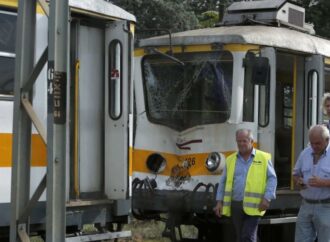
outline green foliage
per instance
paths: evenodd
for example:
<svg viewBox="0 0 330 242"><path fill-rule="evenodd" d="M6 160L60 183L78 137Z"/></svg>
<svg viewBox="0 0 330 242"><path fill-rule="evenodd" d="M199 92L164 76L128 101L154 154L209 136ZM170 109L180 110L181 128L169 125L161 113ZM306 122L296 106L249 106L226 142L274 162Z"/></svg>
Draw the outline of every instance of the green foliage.
<svg viewBox="0 0 330 242"><path fill-rule="evenodd" d="M330 7L330 1L328 0L298 0L299 3L305 8L306 12L306 22L313 23L316 34L317 35L324 37L330 38L330 17L329 13Z"/></svg>
<svg viewBox="0 0 330 242"><path fill-rule="evenodd" d="M212 27L217 23L219 22L219 12L215 11L207 11L198 16L200 26L203 28Z"/></svg>
<svg viewBox="0 0 330 242"><path fill-rule="evenodd" d="M191 9L189 5L183 1L177 0L128 0L126 1L114 0L113 3L122 7L128 11L133 13L137 18L137 29L153 29L157 28L168 29L175 32L197 28L198 24L198 20L195 14Z"/></svg>
<svg viewBox="0 0 330 242"><path fill-rule="evenodd" d="M171 30L171 32L175 32L198 28L212 27L216 23L218 22L219 16L218 12L220 4L227 6L231 3L238 0L110 0L115 4L134 14L137 18L137 29L153 29L158 28ZM330 0L297 0L306 10L306 21L314 24L316 34L322 36L330 38Z"/></svg>

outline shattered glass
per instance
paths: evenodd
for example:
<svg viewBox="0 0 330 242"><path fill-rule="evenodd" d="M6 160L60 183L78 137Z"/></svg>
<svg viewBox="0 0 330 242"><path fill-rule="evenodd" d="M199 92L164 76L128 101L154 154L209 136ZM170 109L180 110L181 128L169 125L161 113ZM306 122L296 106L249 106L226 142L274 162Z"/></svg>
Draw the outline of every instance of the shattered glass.
<svg viewBox="0 0 330 242"><path fill-rule="evenodd" d="M180 131L197 125L219 123L225 122L229 118L230 114L233 67L233 58L229 51L219 51L215 52L200 52L178 54L174 56L185 64L181 65L172 60L161 55L150 55L145 57L142 64L146 99L147 113L150 121L164 125Z"/></svg>

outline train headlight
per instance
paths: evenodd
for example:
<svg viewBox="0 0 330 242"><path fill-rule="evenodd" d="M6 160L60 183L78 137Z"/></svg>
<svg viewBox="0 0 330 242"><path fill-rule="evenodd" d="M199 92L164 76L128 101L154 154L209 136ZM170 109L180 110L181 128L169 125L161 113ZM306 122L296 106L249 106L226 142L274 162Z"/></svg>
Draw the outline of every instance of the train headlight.
<svg viewBox="0 0 330 242"><path fill-rule="evenodd" d="M211 172L213 172L217 170L221 162L221 156L220 154L216 152L213 152L209 154L205 162L205 165L207 169Z"/></svg>
<svg viewBox="0 0 330 242"><path fill-rule="evenodd" d="M158 173L162 172L165 168L167 163L165 158L159 154L155 153L153 154L152 154L147 158L146 163L147 168L152 172L157 174Z"/></svg>

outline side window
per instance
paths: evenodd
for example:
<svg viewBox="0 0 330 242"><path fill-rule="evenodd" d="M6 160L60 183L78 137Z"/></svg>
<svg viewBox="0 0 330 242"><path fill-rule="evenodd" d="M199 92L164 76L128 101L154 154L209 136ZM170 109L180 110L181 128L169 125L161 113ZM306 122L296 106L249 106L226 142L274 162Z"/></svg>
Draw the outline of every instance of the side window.
<svg viewBox="0 0 330 242"><path fill-rule="evenodd" d="M8 12L0 11L0 95L13 95L14 83L15 61L15 50L16 28L16 24L17 18L16 14Z"/></svg>
<svg viewBox="0 0 330 242"><path fill-rule="evenodd" d="M122 54L122 46L119 40L112 40L109 46L109 103L109 113L111 118L115 120L120 118L122 110Z"/></svg>
<svg viewBox="0 0 330 242"><path fill-rule="evenodd" d="M283 98L283 112L282 117L283 115L283 123L285 128L288 128L292 127L292 112L293 104L292 106L293 96L293 87L290 85L285 85L282 90Z"/></svg>
<svg viewBox="0 0 330 242"><path fill-rule="evenodd" d="M252 73L249 73L252 71L251 68L245 68L244 84L244 88L243 107L243 121L246 122L253 122L254 120L254 85L248 77L252 75Z"/></svg>
<svg viewBox="0 0 330 242"><path fill-rule="evenodd" d="M324 93L330 92L330 65L326 64L324 70Z"/></svg>
<svg viewBox="0 0 330 242"><path fill-rule="evenodd" d="M266 127L269 123L269 118L270 86L269 82L270 78L270 68L269 61L267 57L256 56L253 52L247 52L246 56L244 60L243 64L245 68L244 91L243 118L243 121L253 121L254 113L254 85L258 85L259 89L258 118L258 123L260 127Z"/></svg>
<svg viewBox="0 0 330 242"><path fill-rule="evenodd" d="M308 121L308 127L310 127L318 123L317 117L319 104L318 102L318 98L317 98L319 94L318 92L319 78L317 71L313 70L310 70L308 74L308 105L307 109Z"/></svg>

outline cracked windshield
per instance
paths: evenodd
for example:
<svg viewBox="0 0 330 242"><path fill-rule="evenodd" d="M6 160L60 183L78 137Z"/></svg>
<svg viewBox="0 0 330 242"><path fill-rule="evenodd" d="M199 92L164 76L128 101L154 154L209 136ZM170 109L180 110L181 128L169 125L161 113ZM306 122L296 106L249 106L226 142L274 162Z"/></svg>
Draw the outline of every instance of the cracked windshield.
<svg viewBox="0 0 330 242"><path fill-rule="evenodd" d="M176 54L175 57L185 64L178 63L165 56L159 55L151 55L144 58L143 63L144 85L145 86L147 110L148 117L152 122L162 124L179 131L198 125L218 123L226 122L230 115L233 68L233 58L230 52L226 51L219 51L215 52L193 53Z"/></svg>

